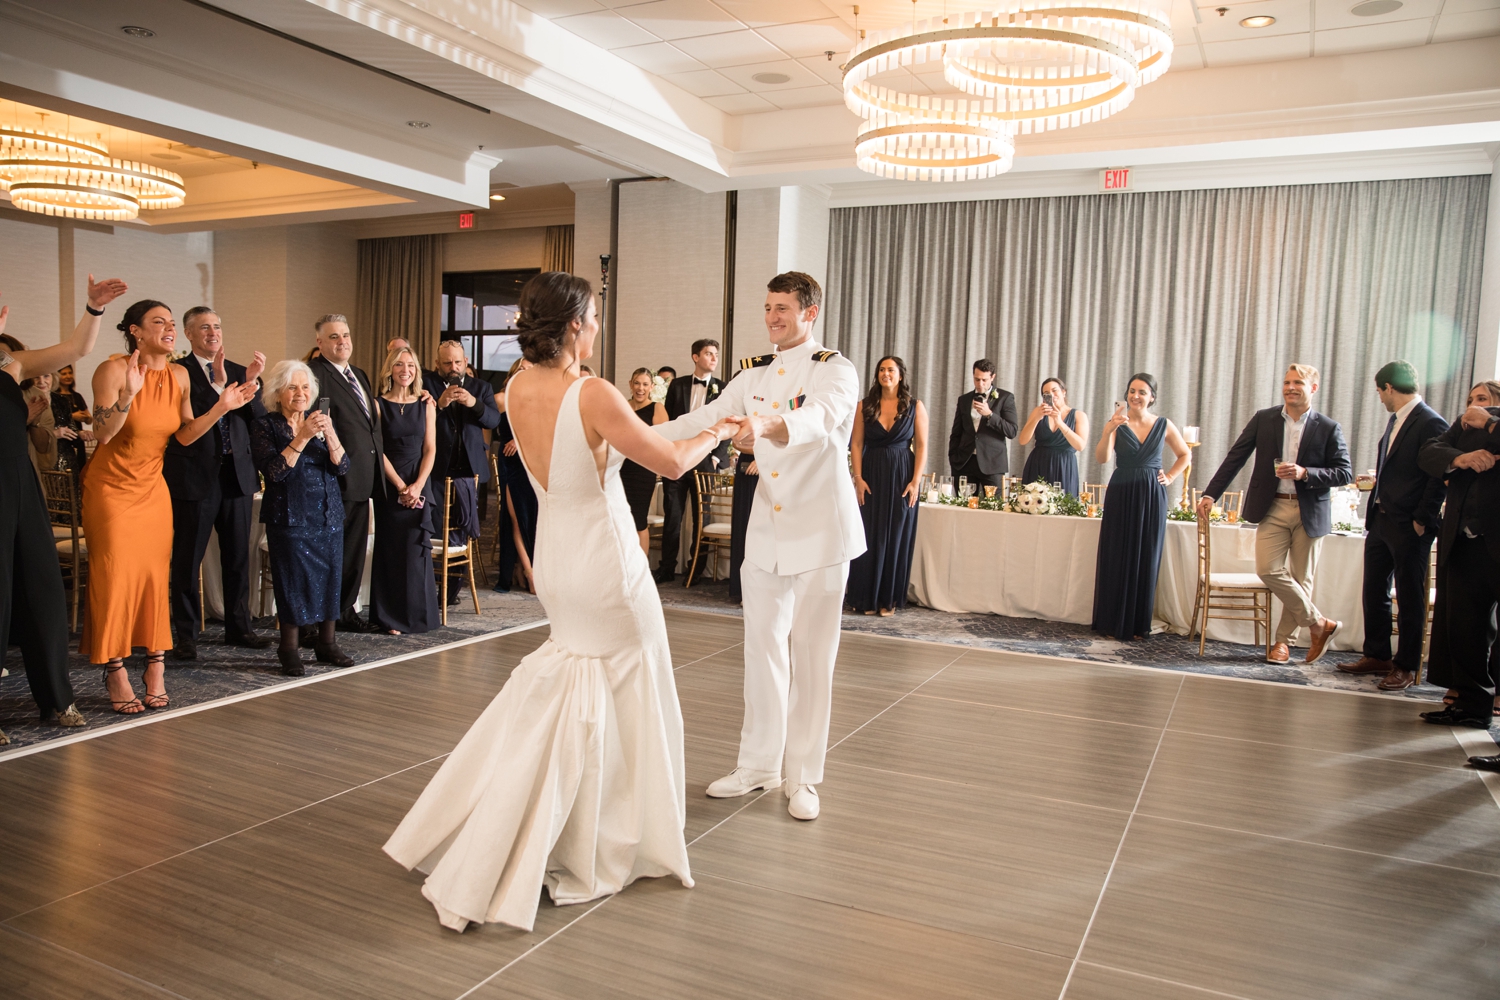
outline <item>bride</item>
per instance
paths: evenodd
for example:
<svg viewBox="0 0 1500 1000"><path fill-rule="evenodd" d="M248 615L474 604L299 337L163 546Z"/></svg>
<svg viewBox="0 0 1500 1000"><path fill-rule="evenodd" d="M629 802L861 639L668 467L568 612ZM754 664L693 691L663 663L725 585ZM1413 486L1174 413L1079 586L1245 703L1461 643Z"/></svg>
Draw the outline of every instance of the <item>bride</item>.
<svg viewBox="0 0 1500 1000"><path fill-rule="evenodd" d="M591 354L598 327L592 289L585 279L550 271L529 280L520 295L520 345L532 368L512 376L505 402L521 457L540 502L534 566L536 592L550 620L550 638L516 667L503 688L455 748L383 849L402 865L428 873L422 890L443 925L461 931L470 923L497 922L532 931L543 884L556 905L579 903L617 892L636 878L672 875L692 887L685 838L685 782L682 723L659 598L618 476L623 457L672 479L684 475L739 428L727 420L689 440L669 443L641 422L610 382L580 376L579 365Z"/></svg>

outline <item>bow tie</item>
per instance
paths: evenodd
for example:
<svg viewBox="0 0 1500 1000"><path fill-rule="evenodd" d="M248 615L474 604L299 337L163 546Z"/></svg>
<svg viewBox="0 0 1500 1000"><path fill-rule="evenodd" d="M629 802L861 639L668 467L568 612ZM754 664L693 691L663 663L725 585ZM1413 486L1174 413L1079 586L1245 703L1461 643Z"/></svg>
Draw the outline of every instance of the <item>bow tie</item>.
<svg viewBox="0 0 1500 1000"><path fill-rule="evenodd" d="M706 378L702 379L694 378L692 380L693 384L708 387L710 383L710 379Z"/></svg>

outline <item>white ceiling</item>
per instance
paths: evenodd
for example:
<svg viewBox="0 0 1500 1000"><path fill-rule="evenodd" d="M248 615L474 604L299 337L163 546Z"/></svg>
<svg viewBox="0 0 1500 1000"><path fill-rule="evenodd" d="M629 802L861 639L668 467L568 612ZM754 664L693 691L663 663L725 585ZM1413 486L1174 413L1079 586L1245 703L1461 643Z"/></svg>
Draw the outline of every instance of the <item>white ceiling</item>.
<svg viewBox="0 0 1500 1000"><path fill-rule="evenodd" d="M840 66L854 43L856 28L877 29L943 15L950 9L946 0L875 0L861 4L857 19L850 4L827 4L814 0L516 0L518 4L732 115L842 104ZM1358 0L1207 0L1172 0L1171 18L1176 38L1173 71L1408 47L1444 41L1500 34L1500 0L1402 0L1398 9L1368 18L1351 13ZM886 85L920 94L952 92L939 71L917 75L902 70L881 79ZM1262 13L1277 19L1272 26L1256 29L1240 26L1241 19ZM778 74L783 81L766 83L763 74ZM953 1L952 11L971 9Z"/></svg>

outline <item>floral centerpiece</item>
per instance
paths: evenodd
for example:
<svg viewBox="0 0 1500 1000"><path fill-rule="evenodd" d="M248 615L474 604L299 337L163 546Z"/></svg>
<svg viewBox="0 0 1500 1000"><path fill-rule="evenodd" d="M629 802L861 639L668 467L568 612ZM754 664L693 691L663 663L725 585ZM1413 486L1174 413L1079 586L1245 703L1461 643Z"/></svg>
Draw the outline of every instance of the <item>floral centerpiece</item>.
<svg viewBox="0 0 1500 1000"><path fill-rule="evenodd" d="M930 493L928 501L945 505L1004 512L1081 517L1089 517L1087 504L1077 496L1040 480L1021 487L1014 487L1008 495L997 493L993 496L986 496L981 492L970 498L935 492L935 500Z"/></svg>
<svg viewBox="0 0 1500 1000"><path fill-rule="evenodd" d="M650 397L653 402L659 403L663 403L667 392L668 382L658 374L652 377L652 389L650 393Z"/></svg>

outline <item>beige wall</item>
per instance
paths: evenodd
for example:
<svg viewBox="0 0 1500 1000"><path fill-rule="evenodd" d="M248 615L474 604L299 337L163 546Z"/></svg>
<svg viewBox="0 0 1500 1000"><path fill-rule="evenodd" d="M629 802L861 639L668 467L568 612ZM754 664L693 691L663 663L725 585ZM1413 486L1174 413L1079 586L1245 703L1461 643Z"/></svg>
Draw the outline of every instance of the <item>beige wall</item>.
<svg viewBox="0 0 1500 1000"><path fill-rule="evenodd" d="M244 363L256 349L264 353L270 363L289 357L301 357L313 345L313 320L326 313L354 314L356 259L356 241L350 228L339 223L224 230L215 234L216 307L224 324L227 354Z"/></svg>
<svg viewBox="0 0 1500 1000"><path fill-rule="evenodd" d="M0 217L0 306L10 307L6 332L33 348L58 342L62 326L59 319L60 307L59 226L38 224Z"/></svg>
<svg viewBox="0 0 1500 1000"><path fill-rule="evenodd" d="M456 272L517 269L539 267L542 261L546 227L529 227L446 234L444 241L443 272Z"/></svg>

